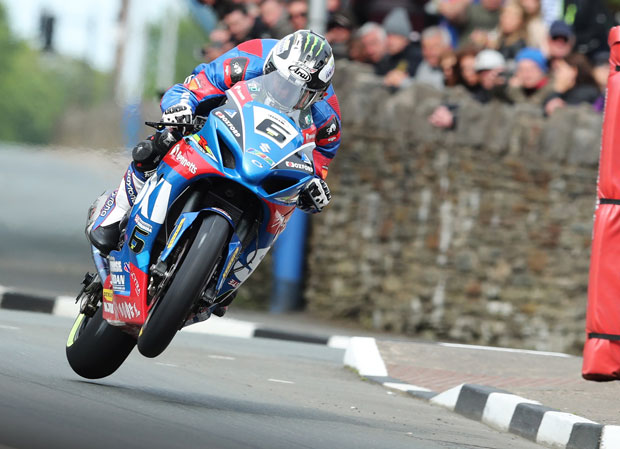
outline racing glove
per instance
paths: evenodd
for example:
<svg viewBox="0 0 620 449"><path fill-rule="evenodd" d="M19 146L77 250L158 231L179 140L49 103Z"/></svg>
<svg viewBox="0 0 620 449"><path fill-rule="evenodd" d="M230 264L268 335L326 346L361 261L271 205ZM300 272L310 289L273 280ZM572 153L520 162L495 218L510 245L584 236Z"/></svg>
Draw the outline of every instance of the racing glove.
<svg viewBox="0 0 620 449"><path fill-rule="evenodd" d="M175 123L192 123L193 118L193 114L192 109L188 105L179 103L168 108L163 112L162 117L162 121L165 123L170 123L171 125ZM172 129L177 129L182 132L189 128L183 127L177 127L171 126Z"/></svg>
<svg viewBox="0 0 620 449"><path fill-rule="evenodd" d="M328 186L324 180L316 178L312 179L300 193L296 206L306 213L320 213L326 205L331 201L331 194Z"/></svg>

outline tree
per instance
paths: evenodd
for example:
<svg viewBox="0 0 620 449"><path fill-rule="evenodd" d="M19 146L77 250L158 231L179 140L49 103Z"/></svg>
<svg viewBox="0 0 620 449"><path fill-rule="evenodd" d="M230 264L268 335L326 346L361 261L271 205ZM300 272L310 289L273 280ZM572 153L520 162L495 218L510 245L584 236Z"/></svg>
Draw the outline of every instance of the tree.
<svg viewBox="0 0 620 449"><path fill-rule="evenodd" d="M67 107L89 107L105 99L109 94L110 87L109 75L95 71L84 62L56 55L43 54L11 35L4 7L0 3L0 53L3 59L0 69L0 109L2 116L0 123L0 140L40 143L49 143L53 138L55 129Z"/></svg>

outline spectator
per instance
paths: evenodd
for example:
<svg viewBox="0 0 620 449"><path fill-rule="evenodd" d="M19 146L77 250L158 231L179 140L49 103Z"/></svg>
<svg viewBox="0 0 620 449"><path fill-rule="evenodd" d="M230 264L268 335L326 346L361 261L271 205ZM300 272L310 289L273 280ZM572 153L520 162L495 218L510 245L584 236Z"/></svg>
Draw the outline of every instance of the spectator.
<svg viewBox="0 0 620 449"><path fill-rule="evenodd" d="M349 59L353 61L368 63L364 53L364 46L361 37L362 27L354 31L351 36L351 40L349 42Z"/></svg>
<svg viewBox="0 0 620 449"><path fill-rule="evenodd" d="M572 29L569 25L562 21L554 21L550 27L549 32L547 47L548 50L547 59L551 62L556 59L561 59L566 57L573 51L576 40Z"/></svg>
<svg viewBox="0 0 620 449"><path fill-rule="evenodd" d="M361 27L359 31L359 37L361 44L362 55L363 61L373 64L377 71L378 63L387 55L387 35L381 25L373 22L368 22Z"/></svg>
<svg viewBox="0 0 620 449"><path fill-rule="evenodd" d="M308 28L308 5L306 0L291 0L288 5L288 12L290 17L290 21L292 26L295 31Z"/></svg>
<svg viewBox="0 0 620 449"><path fill-rule="evenodd" d="M524 10L526 33L526 42L527 46L539 48L543 51L543 54L548 54L547 47L548 25L544 22L541 11L541 0L517 0L519 4Z"/></svg>
<svg viewBox="0 0 620 449"><path fill-rule="evenodd" d="M268 33L272 38L279 39L293 32L292 26L290 23L287 10L283 0L264 0L260 5L260 18L262 22L266 27Z"/></svg>
<svg viewBox="0 0 620 449"><path fill-rule="evenodd" d="M475 69L475 63L478 52L477 47L467 46L458 50L456 54L457 62L457 68L458 78L460 82L471 94L475 96L477 91L480 89L479 76Z"/></svg>
<svg viewBox="0 0 620 449"><path fill-rule="evenodd" d="M218 27L212 30L209 36L210 41L203 49L203 55L206 62L210 62L234 47L231 41L231 34L227 29Z"/></svg>
<svg viewBox="0 0 620 449"><path fill-rule="evenodd" d="M592 67L584 55L576 53L572 53L565 58L553 61L553 92L545 99L544 110L547 115L550 115L558 109L568 105L576 105L582 103L594 104L599 97L600 91L592 75Z"/></svg>
<svg viewBox="0 0 620 449"><path fill-rule="evenodd" d="M500 15L499 24L497 33L498 37L496 44L492 46L498 50L503 55L506 60L513 60L518 52L522 49L526 47L526 36L527 34L524 9L517 3L509 3L502 8Z"/></svg>
<svg viewBox="0 0 620 449"><path fill-rule="evenodd" d="M377 73L385 76L384 80L386 85L398 88L409 78L414 76L419 65L422 59L422 56L419 44L413 42L410 38L412 30L405 8L396 8L390 12L383 22L383 27L386 33L387 53L377 66Z"/></svg>
<svg viewBox="0 0 620 449"><path fill-rule="evenodd" d="M237 45L243 42L251 39L268 37L267 30L262 22L257 18L248 13L246 6L242 4L238 4L230 7L223 17L223 22L231 33L233 44Z"/></svg>
<svg viewBox="0 0 620 449"><path fill-rule="evenodd" d="M473 88L470 90L476 100L482 103L487 103L495 99L503 99L502 91L506 81L503 77L503 72L506 66L506 62L503 56L495 50L485 49L480 52L475 56L474 65L480 83L477 88ZM429 121L433 126L444 129L453 129L456 125L459 109L458 105L446 103L436 108L429 118Z"/></svg>
<svg viewBox="0 0 620 449"><path fill-rule="evenodd" d="M326 38L330 44L335 58L338 59L343 59L349 57L349 49L351 45L352 36L354 28L352 19L346 12L336 12L330 16L327 26Z"/></svg>
<svg viewBox="0 0 620 449"><path fill-rule="evenodd" d="M592 63L593 67L592 72L593 77L600 91L599 97L597 99L594 103L594 109L598 112L602 112L604 109L606 88L609 74L609 51L603 51L595 54L592 59Z"/></svg>
<svg viewBox="0 0 620 449"><path fill-rule="evenodd" d="M506 93L509 100L514 103L528 103L542 106L545 100L552 90L548 77L548 67L546 59L540 50L532 47L526 47L518 53L515 59L517 63L516 74L510 79Z"/></svg>
<svg viewBox="0 0 620 449"><path fill-rule="evenodd" d="M576 40L575 48L577 52L584 54L590 57L598 51L603 51L607 49L607 35L608 31L614 24L613 18L609 10L605 4L604 0L564 0L563 5L563 18L566 23L572 26Z"/></svg>
<svg viewBox="0 0 620 449"><path fill-rule="evenodd" d="M371 22L382 23L386 16L393 10L399 7L405 9L412 25L413 30L420 32L426 27L426 14L424 10L424 5L429 0L350 0L349 3L359 22L362 23Z"/></svg>
<svg viewBox="0 0 620 449"><path fill-rule="evenodd" d="M483 104L495 99L505 101L505 97L504 93L507 81L505 77L505 73L507 66L506 61L502 54L495 50L489 49L485 49L477 53L474 64L474 68L478 76L480 88L473 92L474 98Z"/></svg>
<svg viewBox="0 0 620 449"><path fill-rule="evenodd" d="M415 81L428 84L440 89L444 88L443 73L439 64L441 55L450 48L450 35L445 29L438 27L429 27L422 32L421 40L422 44L422 52L423 60L419 65L415 75Z"/></svg>
<svg viewBox="0 0 620 449"><path fill-rule="evenodd" d="M461 24L459 43L461 45L467 42L471 42L482 47L486 47L489 40L489 34L496 29L499 23L499 18L503 0L480 0L479 3L469 3L466 8L463 20Z"/></svg>
<svg viewBox="0 0 620 449"><path fill-rule="evenodd" d="M453 87L457 85L461 84L460 74L458 70L458 61L457 56L452 49L448 49L440 56L440 60L439 64L443 73L444 81L444 86L449 87Z"/></svg>

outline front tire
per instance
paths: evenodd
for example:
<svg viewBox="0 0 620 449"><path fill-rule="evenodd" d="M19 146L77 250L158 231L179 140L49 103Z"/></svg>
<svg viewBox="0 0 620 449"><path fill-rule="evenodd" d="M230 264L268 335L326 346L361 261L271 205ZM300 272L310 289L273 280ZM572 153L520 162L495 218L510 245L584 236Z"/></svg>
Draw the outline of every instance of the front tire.
<svg viewBox="0 0 620 449"><path fill-rule="evenodd" d="M102 307L100 307L93 316L89 317L82 313L77 317L67 341L66 352L67 359L71 367L78 375L90 379L96 379L105 377L115 372L126 359L136 344L136 339L125 333L119 328L111 325L102 318Z"/></svg>
<svg viewBox="0 0 620 449"><path fill-rule="evenodd" d="M230 226L227 220L220 215L214 214L206 217L203 221L196 235L186 256L173 279L165 295L158 300L141 330L138 339L138 348L141 354L147 357L156 357L165 350L184 323L195 301L201 293L206 283L213 272L229 236Z"/></svg>

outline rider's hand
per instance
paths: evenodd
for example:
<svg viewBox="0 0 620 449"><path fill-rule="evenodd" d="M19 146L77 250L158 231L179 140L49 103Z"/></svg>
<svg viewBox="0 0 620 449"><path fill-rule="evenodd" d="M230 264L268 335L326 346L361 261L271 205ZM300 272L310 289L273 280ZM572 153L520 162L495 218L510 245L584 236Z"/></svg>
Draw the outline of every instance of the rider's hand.
<svg viewBox="0 0 620 449"><path fill-rule="evenodd" d="M329 188L324 180L315 178L313 178L300 193L297 203L297 207L307 213L319 213L331 201L331 194Z"/></svg>
<svg viewBox="0 0 620 449"><path fill-rule="evenodd" d="M183 104L177 104L170 107L165 110L162 115L162 121L165 123L170 124L172 129L177 129L182 132L189 130L187 127L178 127L172 126L176 123L192 123L193 118L193 114L192 110L189 105Z"/></svg>

